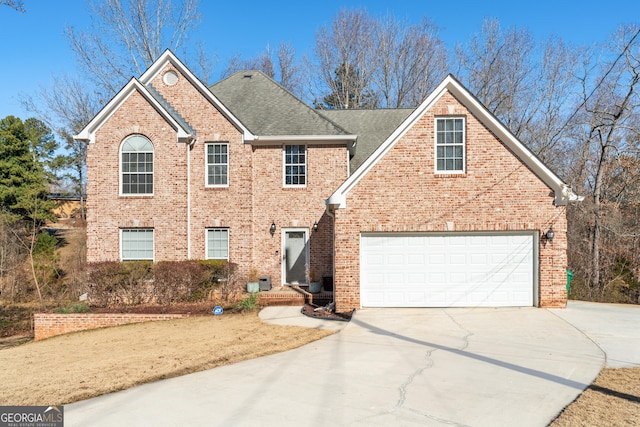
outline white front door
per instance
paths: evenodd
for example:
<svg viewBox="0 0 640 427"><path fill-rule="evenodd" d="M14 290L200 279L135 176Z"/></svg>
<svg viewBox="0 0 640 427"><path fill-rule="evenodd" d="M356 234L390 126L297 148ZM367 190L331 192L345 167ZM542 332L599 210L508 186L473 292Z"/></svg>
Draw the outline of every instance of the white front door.
<svg viewBox="0 0 640 427"><path fill-rule="evenodd" d="M283 229L283 275L285 284L298 284L307 283L308 247L308 229Z"/></svg>

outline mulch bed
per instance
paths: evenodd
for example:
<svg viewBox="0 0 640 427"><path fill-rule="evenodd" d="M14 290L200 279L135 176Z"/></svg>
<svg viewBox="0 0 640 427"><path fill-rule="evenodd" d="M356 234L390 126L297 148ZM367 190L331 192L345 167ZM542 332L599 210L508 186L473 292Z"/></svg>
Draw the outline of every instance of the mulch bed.
<svg viewBox="0 0 640 427"><path fill-rule="evenodd" d="M354 310L350 312L333 312L328 310L327 307L322 307L323 309L315 311L319 306L309 304L305 304L301 313L309 317L321 319L326 320L347 321L347 322L351 320Z"/></svg>

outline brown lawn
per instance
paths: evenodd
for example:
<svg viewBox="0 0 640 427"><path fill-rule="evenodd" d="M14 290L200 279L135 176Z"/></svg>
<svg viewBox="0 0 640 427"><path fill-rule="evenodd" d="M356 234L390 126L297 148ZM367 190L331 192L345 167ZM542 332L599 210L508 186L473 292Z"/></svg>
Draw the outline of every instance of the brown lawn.
<svg viewBox="0 0 640 427"><path fill-rule="evenodd" d="M564 412L549 426L554 427L572 427L577 426L600 427L623 426L640 426L640 368L623 368L619 369L604 369L591 386L574 402L566 408Z"/></svg>
<svg viewBox="0 0 640 427"><path fill-rule="evenodd" d="M61 405L166 378L174 377L244 360L292 349L334 333L334 331L268 324L261 322L256 313L201 317L137 324L69 334L0 350L0 405Z"/></svg>

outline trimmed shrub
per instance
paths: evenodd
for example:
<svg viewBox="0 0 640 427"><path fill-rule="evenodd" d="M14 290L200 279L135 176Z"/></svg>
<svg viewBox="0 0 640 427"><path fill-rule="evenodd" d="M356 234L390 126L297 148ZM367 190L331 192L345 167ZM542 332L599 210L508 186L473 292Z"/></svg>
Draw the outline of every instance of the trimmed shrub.
<svg viewBox="0 0 640 427"><path fill-rule="evenodd" d="M153 263L144 261L137 262L104 262L88 264L89 296L91 304L100 307L110 307L142 304L150 302L151 298L149 286L152 282L152 276L151 272Z"/></svg>
<svg viewBox="0 0 640 427"><path fill-rule="evenodd" d="M154 264L150 262L105 262L95 263L87 265L88 275L89 299L91 304L98 307L116 307L153 303L168 305L179 302L197 302L218 299L226 303L235 302L244 290L243 285L236 277L237 265L221 260L208 260L204 261L165 261Z"/></svg>
<svg viewBox="0 0 640 427"><path fill-rule="evenodd" d="M205 266L196 261L165 261L154 264L153 271L153 296L156 302L165 305L169 305L176 302L197 301L204 299L208 294L207 289L210 289L212 285L210 275Z"/></svg>

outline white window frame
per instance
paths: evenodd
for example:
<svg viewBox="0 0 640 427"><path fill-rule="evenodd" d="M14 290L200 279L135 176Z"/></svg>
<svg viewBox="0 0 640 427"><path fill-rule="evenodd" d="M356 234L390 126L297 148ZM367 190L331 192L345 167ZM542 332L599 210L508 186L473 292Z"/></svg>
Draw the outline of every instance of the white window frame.
<svg viewBox="0 0 640 427"><path fill-rule="evenodd" d="M205 163L205 187L214 188L229 188L229 142L208 142L203 145L205 145L205 153L204 157ZM209 184L209 168L215 166L226 166L226 184ZM209 163L209 147L214 147L217 146L226 146L226 163L214 163L216 162Z"/></svg>
<svg viewBox="0 0 640 427"><path fill-rule="evenodd" d="M230 235L229 228L221 227L211 227L205 229L205 259L210 259L214 260L218 259L221 260L229 260L229 251ZM226 231L226 251L227 257L209 257L209 231Z"/></svg>
<svg viewBox="0 0 640 427"><path fill-rule="evenodd" d="M121 261L154 261L155 257L155 232L153 228L124 228L120 230L120 257ZM146 233L151 233L152 254L150 258L136 258L138 257L130 258L125 258L124 253L124 237L127 232L133 232L131 231L139 232L143 231Z"/></svg>
<svg viewBox="0 0 640 427"><path fill-rule="evenodd" d="M462 116L452 116L450 117L436 117L434 124L434 170L436 174L466 174L466 118ZM458 147L462 146L462 169L444 170L438 170L438 148L441 147L447 148L448 147ZM438 137L441 132L438 131L438 122L449 120L462 120L462 142L460 143L453 142L449 143L438 143ZM446 162L446 155L444 159Z"/></svg>
<svg viewBox="0 0 640 427"><path fill-rule="evenodd" d="M287 144L283 146L283 186L286 188L303 188L307 186L308 180L308 176L307 159L308 155L307 150L307 146L303 144ZM304 184L287 184L287 166L304 166ZM304 151L304 163L295 163L287 164L287 147L292 147L294 146L303 147ZM301 174L297 174L298 176Z"/></svg>
<svg viewBox="0 0 640 427"><path fill-rule="evenodd" d="M118 154L119 158L119 195L126 197L146 197L153 196L155 191L155 147L150 139L144 135L140 134L132 134L127 137L122 141L120 145ZM149 193L124 193L124 180L123 178L125 173L123 170L123 148L126 142L133 137L142 137L149 141L153 149L150 153L152 154L152 171L149 173L145 172L145 175L151 175L152 181L152 185L153 191ZM149 153L147 150L144 154L145 153ZM127 153L133 153L132 151Z"/></svg>

